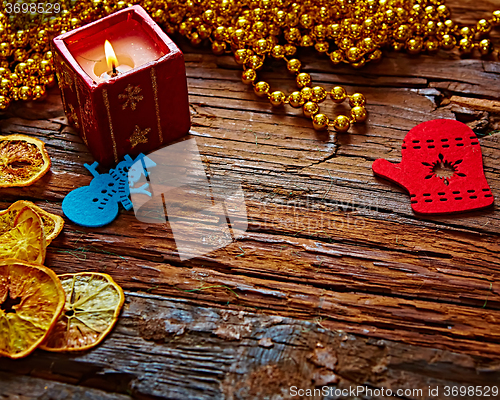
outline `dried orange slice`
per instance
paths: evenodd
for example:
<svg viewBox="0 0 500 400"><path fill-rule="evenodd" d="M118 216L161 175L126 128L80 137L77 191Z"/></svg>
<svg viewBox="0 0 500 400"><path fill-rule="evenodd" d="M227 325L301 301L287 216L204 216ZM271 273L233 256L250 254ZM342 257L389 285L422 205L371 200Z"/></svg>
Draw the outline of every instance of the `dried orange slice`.
<svg viewBox="0 0 500 400"><path fill-rule="evenodd" d="M9 136L0 136L0 188L5 187L22 187L31 185L38 180L50 169L51 161L45 148L44 142L32 137L21 135L11 135Z"/></svg>
<svg viewBox="0 0 500 400"><path fill-rule="evenodd" d="M64 290L54 272L43 266L12 259L1 259L0 264L0 356L6 356L12 358L20 358L29 354L40 344L55 325L64 306L65 300Z"/></svg>
<svg viewBox="0 0 500 400"><path fill-rule="evenodd" d="M14 222L14 228L0 236L0 258L14 258L20 260L42 264L44 263L46 252L46 240L42 221L38 214L28 207L24 207L18 214Z"/></svg>
<svg viewBox="0 0 500 400"><path fill-rule="evenodd" d="M59 275L59 278L66 294L66 301L64 309L54 329L40 347L45 350L57 352L65 352L87 350L99 344L111 330L115 324L125 299L123 291L108 274L84 272L83 273Z"/></svg>
<svg viewBox="0 0 500 400"><path fill-rule="evenodd" d="M8 209L0 211L0 235L2 235L13 228L15 219L19 213L24 207L28 207L35 211L40 217L43 223L47 246L57 237L64 227L64 219L61 217L47 212L29 201L21 200L12 204Z"/></svg>

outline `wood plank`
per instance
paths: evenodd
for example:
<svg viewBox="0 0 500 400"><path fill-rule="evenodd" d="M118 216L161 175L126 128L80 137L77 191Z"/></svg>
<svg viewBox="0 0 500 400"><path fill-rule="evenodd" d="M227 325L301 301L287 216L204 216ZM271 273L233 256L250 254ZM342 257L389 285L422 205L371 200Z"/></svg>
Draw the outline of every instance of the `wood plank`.
<svg viewBox="0 0 500 400"><path fill-rule="evenodd" d="M19 391L19 382L28 384L38 392L44 381L60 397L58 390L67 393L93 393L88 387L124 394L129 393L135 398L216 399L270 399L280 395L290 399L290 386L306 389L322 388L343 389L353 387L373 388L426 390L430 386L439 388L440 395L432 398L445 400L444 385L491 385L500 380L500 365L498 361L468 356L441 350L409 346L391 341L370 339L340 331L331 331L324 328L324 320L304 321L252 312L193 306L186 301L156 295L127 292L125 309L116 328L105 342L93 351L66 355L37 351L27 359L1 361L0 369L11 373L0 375L0 393ZM28 374L31 378L20 378L14 374ZM416 396L398 396L399 398L420 399ZM14 379L5 389L3 383L7 380ZM105 398L123 398L116 394ZM52 380L66 383L51 384ZM365 399L380 398L366 395Z"/></svg>
<svg viewBox="0 0 500 400"><path fill-rule="evenodd" d="M90 400L126 400L132 397L116 393L108 393L104 391L57 382L44 379L12 374L13 373L0 372L0 395L2 399L21 400L44 400L48 399L53 400L83 399Z"/></svg>
<svg viewBox="0 0 500 400"><path fill-rule="evenodd" d="M63 394L148 398L247 399L285 397L283 382L311 389L326 384L336 389L351 386L424 389L436 385L487 385L499 381L500 331L500 216L497 204L491 209L453 216L426 217L413 214L407 194L399 187L373 176L370 164L379 157L399 163L402 137L416 124L434 118L452 118L468 123L480 137L486 176L496 199L500 198L500 116L497 110L500 68L496 59L460 58L456 52L415 57L389 52L382 62L357 71L347 66L334 67L308 50L299 55L314 82L327 87L342 83L350 93L361 90L368 98L369 120L346 135L316 133L298 109L274 109L240 82L240 70L231 57L216 57L204 48L195 50L180 41L185 52L193 129L206 169L211 175L229 175L243 183L250 227L245 235L224 249L181 263L170 226L139 223L132 212L122 212L114 223L102 229L85 229L70 223L48 249L47 265L57 272L103 271L111 274L127 291L127 305L112 336L94 351L69 356L38 352L24 360L0 362L0 393L14 398L25 384L27 396L42 397L41 388L48 384L55 398ZM0 115L0 132L32 134L46 141L53 163L52 171L30 188L1 190L0 209L21 198L33 200L44 209L62 215L61 201L70 190L88 184L91 178L82 164L93 162L92 157L63 114L58 91L54 88L44 102L18 103ZM456 0L448 2L460 22L475 22L493 10L497 0ZM269 81L273 89L294 90L293 78L284 74L284 63L275 60L258 75ZM349 109L324 102L321 109L331 116ZM500 44L499 30L492 33L493 42Z"/></svg>

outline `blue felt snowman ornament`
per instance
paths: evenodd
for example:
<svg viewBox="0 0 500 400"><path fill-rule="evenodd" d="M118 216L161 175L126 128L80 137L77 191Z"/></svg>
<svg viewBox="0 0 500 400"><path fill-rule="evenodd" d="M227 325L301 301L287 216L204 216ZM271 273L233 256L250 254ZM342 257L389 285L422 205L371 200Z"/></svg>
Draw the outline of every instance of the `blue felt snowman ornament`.
<svg viewBox="0 0 500 400"><path fill-rule="evenodd" d="M79 225L87 227L101 227L110 223L117 217L119 210L119 203L121 203L126 210L130 210L134 206L129 198L130 193L140 193L151 196L151 194L147 189L150 184L145 184L138 188L133 188L134 184L140 179L142 174L147 174L147 169L156 165L153 161L141 153L134 161L129 155L125 155L125 161L120 162L115 169L111 169L107 174L99 174L96 170L99 163L95 162L91 165L85 164L85 166L94 177L89 186L82 187L74 190L67 195L63 201L62 206L63 212L70 220ZM130 171L133 165L140 160L143 167L140 171Z"/></svg>

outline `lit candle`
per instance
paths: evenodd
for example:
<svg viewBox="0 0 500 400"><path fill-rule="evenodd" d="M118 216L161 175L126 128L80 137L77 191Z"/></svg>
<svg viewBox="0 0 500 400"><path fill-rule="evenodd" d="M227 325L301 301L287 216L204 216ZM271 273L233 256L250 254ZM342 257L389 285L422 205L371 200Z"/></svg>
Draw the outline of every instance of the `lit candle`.
<svg viewBox="0 0 500 400"><path fill-rule="evenodd" d="M130 70L134 67L133 62L130 58L122 56L119 61L110 42L106 39L104 46L105 58L106 56L107 71L100 73L101 63L97 63L94 69L94 73L104 80L116 77L118 74L123 73Z"/></svg>
<svg viewBox="0 0 500 400"><path fill-rule="evenodd" d="M168 51L158 45L144 29L140 22L133 20L127 20L114 25L109 28L91 35L84 41L79 40L72 43L68 43L68 47L78 63L91 79L96 82L102 82L113 77L107 73L112 70L108 65L106 54L106 41L113 44L107 47L115 55L118 72L123 73L160 58L165 55Z"/></svg>
<svg viewBox="0 0 500 400"><path fill-rule="evenodd" d="M134 157L141 153L148 153L187 134L190 126L190 117L185 68L182 53L140 6L136 5L117 12L87 25L54 38L55 58L54 62L65 112L71 125L77 130L97 161L104 166L116 164L127 154Z"/></svg>

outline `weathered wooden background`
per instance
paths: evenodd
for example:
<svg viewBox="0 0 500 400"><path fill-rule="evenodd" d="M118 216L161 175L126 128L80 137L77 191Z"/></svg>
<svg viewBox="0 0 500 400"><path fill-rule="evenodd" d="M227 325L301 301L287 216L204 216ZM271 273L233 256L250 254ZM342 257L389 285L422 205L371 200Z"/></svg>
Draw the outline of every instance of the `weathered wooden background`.
<svg viewBox="0 0 500 400"><path fill-rule="evenodd" d="M242 180L250 224L247 233L229 246L199 258L181 263L169 226L139 223L131 212L122 212L117 220L103 229L86 229L68 222L61 236L49 246L46 264L57 272L102 271L110 274L126 291L126 304L116 329L100 347L82 354L54 354L38 351L24 360L0 359L0 398L25 399L160 399L292 399L288 388L345 387L363 385L368 388L423 389L424 396L410 392L400 398L430 398L426 388L440 386L439 398L445 399L444 385L500 385L500 131L500 64L497 60L463 59L449 53L417 57L388 52L382 63L359 70L332 67L327 61L305 52L302 58L315 82L329 87L340 82L349 92L362 91L369 101L369 121L348 135L318 134L300 112L288 108L277 111L240 82L238 68L230 57L216 57L202 49L192 49L180 42L185 54L194 133L207 169L220 172L230 171ZM485 171L497 204L489 210L445 217L419 217L412 212L407 194L401 188L373 176L370 164L379 157L399 162L401 142L408 130L420 122L437 118L455 118L469 124L480 136ZM61 201L70 190L88 184L92 177L82 165L93 161L82 141L66 123L57 88L42 102L15 104L0 118L1 133L31 134L45 141L54 165L46 177L30 188L0 190L0 209L19 199L30 199L49 211L62 215ZM456 21L472 23L500 6L498 0L450 0ZM263 74L274 87L291 91L294 83L281 62L271 63ZM331 106L325 108L331 116L342 108ZM492 35L498 45L499 31Z"/></svg>

